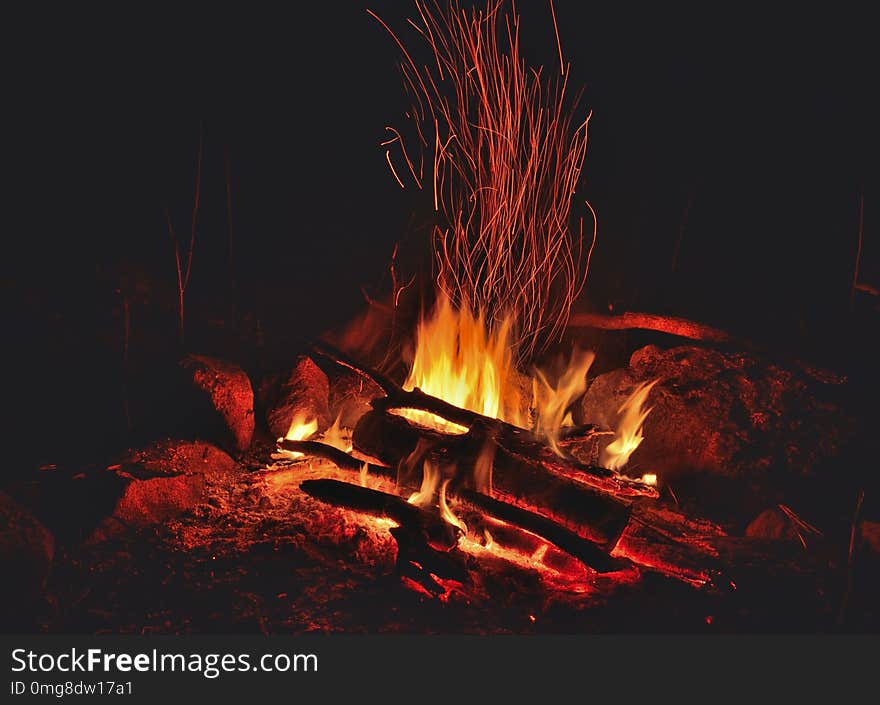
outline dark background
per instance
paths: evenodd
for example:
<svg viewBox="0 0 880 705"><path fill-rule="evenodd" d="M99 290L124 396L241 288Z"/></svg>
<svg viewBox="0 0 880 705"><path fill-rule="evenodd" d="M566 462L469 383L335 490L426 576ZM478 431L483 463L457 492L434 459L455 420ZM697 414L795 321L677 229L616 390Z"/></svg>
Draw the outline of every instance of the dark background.
<svg viewBox="0 0 880 705"><path fill-rule="evenodd" d="M9 422L28 462L49 461L61 452L109 447L129 439L120 404L122 381L176 354L174 261L163 214L167 208L180 235L187 233L200 131L204 134L203 200L190 289L190 347L251 362L254 347L269 339L282 356L288 339L307 338L350 318L362 303L361 286L379 288L394 242L404 239L419 251L429 204L395 184L378 145L387 124L400 125L406 108L393 41L358 2L326 2L268 11L246 5L189 16L147 7L90 14L81 7L7 18L6 144L3 272ZM693 317L843 368L876 339L876 317L861 317L870 299L849 300L857 240L859 189L866 193L862 280L877 286L880 272L876 214L877 195L873 61L867 16L856 12L722 8L644 8L556 0L563 54L572 64L572 87L585 86L584 106L593 110L583 189L599 214L599 239L580 309L642 310ZM547 2L521 2L524 54L529 62L556 69L556 46ZM397 29L404 29L410 3L382 1L368 4ZM128 301L131 327L127 373L122 364L123 300ZM225 154L230 165L233 218L231 249L226 210Z"/></svg>

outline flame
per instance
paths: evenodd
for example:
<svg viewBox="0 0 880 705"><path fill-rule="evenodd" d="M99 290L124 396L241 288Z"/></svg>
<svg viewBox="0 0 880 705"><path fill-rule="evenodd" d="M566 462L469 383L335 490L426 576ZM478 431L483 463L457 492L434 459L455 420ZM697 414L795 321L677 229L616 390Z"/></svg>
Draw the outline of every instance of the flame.
<svg viewBox="0 0 880 705"><path fill-rule="evenodd" d="M434 462L427 460L423 463L423 475L420 490L409 497L408 502L424 508L432 507L434 503L434 496L440 483L440 470ZM451 479L445 479L440 487L438 505L442 518L448 523L458 528L463 534L467 534L467 528L464 522L455 515L450 508L446 500L446 490Z"/></svg>
<svg viewBox="0 0 880 705"><path fill-rule="evenodd" d="M308 439L317 432L318 424L317 417L307 422L306 415L302 412L297 412L291 421L290 426L285 438L289 440L299 441ZM281 455L291 458L299 458L304 457L304 453L284 450Z"/></svg>
<svg viewBox="0 0 880 705"><path fill-rule="evenodd" d="M641 443L643 439L643 424L652 409L641 410L650 391L660 379L647 383L640 383L617 411L622 416L615 432L615 438L604 450L602 456L602 465L613 470L620 470L625 466L631 455Z"/></svg>
<svg viewBox="0 0 880 705"><path fill-rule="evenodd" d="M477 491L486 494L491 494L492 488L492 476L496 446L493 442L487 441L481 450L474 464L474 486Z"/></svg>
<svg viewBox="0 0 880 705"><path fill-rule="evenodd" d="M323 443L329 445L348 453L352 451L353 447L350 434L345 434L340 425L342 413L341 411L332 425L323 433Z"/></svg>
<svg viewBox="0 0 880 705"><path fill-rule="evenodd" d="M407 501L412 504L422 507L430 507L433 503L433 498L439 483L440 472L436 464L430 461L426 460L423 465L423 475L420 490L412 494Z"/></svg>
<svg viewBox="0 0 880 705"><path fill-rule="evenodd" d="M467 308L455 309L445 295L439 294L432 315L422 318L417 329L415 350L410 373L403 387L408 390L416 388L461 408L470 410L492 418L497 418L522 426L521 394L513 383L514 364L510 336L511 326L509 318L490 331L482 316L475 316ZM424 411L407 409L399 412L403 416L423 425L449 433L465 433L467 429Z"/></svg>
<svg viewBox="0 0 880 705"><path fill-rule="evenodd" d="M367 487L368 472L369 464L366 462L364 462L359 473L359 482L362 487Z"/></svg>
<svg viewBox="0 0 880 705"><path fill-rule="evenodd" d="M463 534L467 535L467 527L464 522L455 515L448 506L446 499L446 489L451 479L447 479L442 483L439 496L439 506L443 519L448 523L458 528Z"/></svg>
<svg viewBox="0 0 880 705"><path fill-rule="evenodd" d="M304 412L297 412L292 419L289 429L285 437L286 439L296 441L305 440L312 436L317 431L318 425L317 417L307 421Z"/></svg>
<svg viewBox="0 0 880 705"><path fill-rule="evenodd" d="M495 542L493 537L487 528L484 528L483 531L485 540L484 549L487 550L491 550L493 547Z"/></svg>
<svg viewBox="0 0 880 705"><path fill-rule="evenodd" d="M595 358L593 351L582 351L575 348L572 352L568 366L553 386L549 383L544 372L537 370L533 383L534 400L537 414L536 432L547 440L549 446L559 455L564 455L557 445L561 428L572 423L571 416L567 412L569 407L586 389L586 375Z"/></svg>
<svg viewBox="0 0 880 705"><path fill-rule="evenodd" d="M657 475L653 473L647 473L642 475L641 481L647 485L656 486L657 482Z"/></svg>

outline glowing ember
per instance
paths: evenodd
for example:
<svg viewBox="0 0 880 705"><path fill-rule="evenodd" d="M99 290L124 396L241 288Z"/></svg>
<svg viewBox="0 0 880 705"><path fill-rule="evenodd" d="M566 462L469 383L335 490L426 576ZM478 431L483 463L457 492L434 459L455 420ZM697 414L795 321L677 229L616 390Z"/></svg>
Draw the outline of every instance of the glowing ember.
<svg viewBox="0 0 880 705"><path fill-rule="evenodd" d="M643 440L643 423L651 411L650 407L644 410L642 408L651 390L659 380L655 380L651 382L639 384L618 410L621 418L615 431L615 439L604 449L602 457L602 464L606 467L613 470L620 470L626 465L632 453L636 450Z"/></svg>
<svg viewBox="0 0 880 705"><path fill-rule="evenodd" d="M494 540L491 534L487 528L484 528L483 530L485 541L484 546L485 550L491 550L494 545Z"/></svg>
<svg viewBox="0 0 880 705"><path fill-rule="evenodd" d="M571 421L566 412L570 406L586 389L586 375L595 358L593 351L581 351L574 349L568 366L554 386L549 383L544 373L539 370L533 384L537 417L536 432L546 438L548 444L560 457L562 453L557 444L561 428L565 425L570 425Z"/></svg>
<svg viewBox="0 0 880 705"><path fill-rule="evenodd" d="M641 481L648 485L655 486L657 483L657 475L653 473L648 473L641 476Z"/></svg>
<svg viewBox="0 0 880 705"><path fill-rule="evenodd" d="M404 386L407 391L417 387L456 406L521 426L521 396L518 389L512 384L513 360L509 336L510 328L509 319L503 322L490 332L481 316L474 316L466 309L455 310L446 296L440 295L431 315L422 319L418 327L412 367ZM401 410L401 415L420 424L450 433L464 433L467 429L439 418L427 412L415 410Z"/></svg>

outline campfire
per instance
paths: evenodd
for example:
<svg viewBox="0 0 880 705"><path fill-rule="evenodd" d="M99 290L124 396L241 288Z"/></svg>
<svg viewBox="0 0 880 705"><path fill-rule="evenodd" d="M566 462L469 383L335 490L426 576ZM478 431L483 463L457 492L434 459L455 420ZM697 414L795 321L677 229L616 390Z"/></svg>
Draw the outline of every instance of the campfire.
<svg viewBox="0 0 880 705"><path fill-rule="evenodd" d="M557 342L588 272L589 256L597 237L594 212L592 242L585 246L582 220L574 231L568 228L573 197L586 154L588 117L576 127L566 94L569 72L560 49L559 77L548 82L519 56L518 17L497 4L466 11L454 3L440 13L417 1L420 22L412 25L428 46L436 67L419 69L405 45L381 18L371 12L402 49L401 71L416 100L409 115L422 152L433 152L433 165L421 153L417 170L401 131L388 127L392 137L382 143L393 177L404 187L393 160L402 159L415 188L432 188L434 209L440 218L433 237L436 303L418 322L405 381L401 384L324 343L315 347L314 356L360 375L379 392L351 431L351 445L339 444L339 420L317 441L318 421L297 412L274 457L304 464L317 457L352 473L352 480L307 479L300 488L317 500L393 522L389 529L398 543L398 570L429 590L443 592L441 580L467 575L465 555L477 558L493 552L523 561L552 548L574 560L561 572L575 584L593 572L625 572L634 562L668 572L701 587L718 572L711 552L694 546L684 527L671 534L652 520L650 507L637 501L658 499L657 474L626 475L627 462L641 442L650 407L644 406L657 379L637 386L621 406L614 429L574 423L570 409L584 394L594 353L572 349L569 362L554 373L535 367L529 377L520 367ZM638 521L638 548L624 537ZM538 569L550 570L542 561L532 561ZM394 291L394 306L404 291Z"/></svg>
<svg viewBox="0 0 880 705"><path fill-rule="evenodd" d="M132 361L132 298L120 286L126 451L91 465L44 463L37 474L8 484L0 498L17 563L15 595L30 594L25 629L107 631L200 631L211 625L262 631L577 631L801 628L843 627L876 614L869 596L877 577L877 523L862 467L873 442L847 375L728 330L676 316L625 311L591 302L596 250L603 246L602 210L586 198L593 115L576 81L552 0L546 8L550 53L534 64L513 3L415 0L407 19L367 10L377 37L395 50L408 108L384 128L376 155L392 186L417 202L416 226L394 248L380 286L365 289L361 313L308 336L285 321L270 360L260 320L248 321L241 366L222 355L192 353L189 286L202 206L204 134L200 137L189 239L167 210L163 222L172 240L177 287L172 298L175 356L166 390ZM133 422L136 394L155 399L152 425ZM226 155L224 201L232 251L232 180ZM309 314L321 320L323 304L316 295Z"/></svg>

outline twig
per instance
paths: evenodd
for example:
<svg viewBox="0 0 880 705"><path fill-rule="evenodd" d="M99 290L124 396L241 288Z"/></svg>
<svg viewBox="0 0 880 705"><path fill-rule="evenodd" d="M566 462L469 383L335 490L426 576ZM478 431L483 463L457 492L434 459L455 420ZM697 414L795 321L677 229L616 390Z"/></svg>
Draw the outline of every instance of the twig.
<svg viewBox="0 0 880 705"><path fill-rule="evenodd" d="M860 185L859 202L859 213L857 237L857 247L853 277L852 283L850 307L853 308L855 300L855 293L858 287L858 283L863 239L864 209L864 185Z"/></svg>
<svg viewBox="0 0 880 705"><path fill-rule="evenodd" d="M199 142L194 196L191 220L190 237L186 257L186 266L182 264L180 245L174 230L170 213L166 208L166 219L174 250L177 277L178 299L178 320L180 340L182 344L185 336L185 293L190 279L195 242L196 238L201 193L204 129L199 132Z"/></svg>
<svg viewBox="0 0 880 705"><path fill-rule="evenodd" d="M231 166L228 145L224 149L225 176L226 178L226 206L228 238L228 272L232 303L233 315L235 311L236 285L236 276L234 260L234 235L231 188Z"/></svg>
<svg viewBox="0 0 880 705"><path fill-rule="evenodd" d="M805 521L789 507L783 504L777 504L778 508L783 512L792 524L795 531L804 549L807 550L807 545L801 531L821 536L822 531Z"/></svg>
<svg viewBox="0 0 880 705"><path fill-rule="evenodd" d="M848 549L847 572L847 585L842 602L838 618L838 626L843 624L845 617L854 582L854 567L855 545L859 530L861 517L861 513L864 497L864 489L860 489L858 496L851 526L850 537Z"/></svg>

